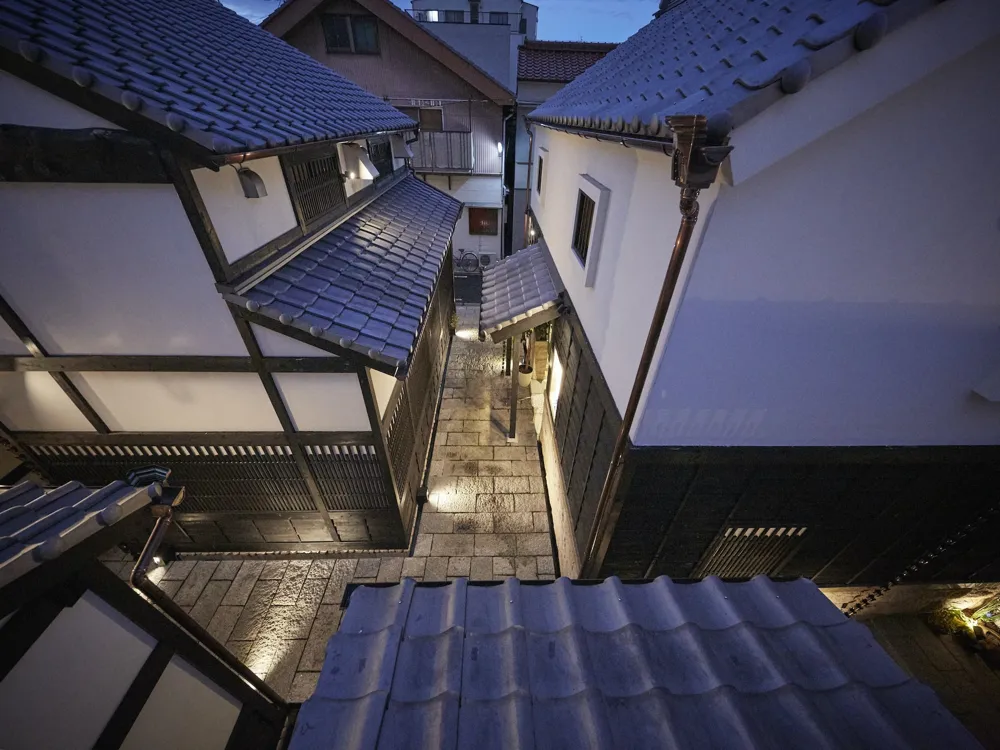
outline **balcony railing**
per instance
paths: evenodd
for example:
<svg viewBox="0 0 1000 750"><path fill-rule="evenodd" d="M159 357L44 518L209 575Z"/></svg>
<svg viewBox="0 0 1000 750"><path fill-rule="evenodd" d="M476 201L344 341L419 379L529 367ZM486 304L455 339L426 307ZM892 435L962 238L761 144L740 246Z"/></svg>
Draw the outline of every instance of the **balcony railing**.
<svg viewBox="0 0 1000 750"><path fill-rule="evenodd" d="M421 131L417 142L410 144L413 152L412 167L418 171L435 171L472 172L474 165L472 146L472 133L464 131Z"/></svg>
<svg viewBox="0 0 1000 750"><path fill-rule="evenodd" d="M519 28L521 24L522 15L518 13L500 12L484 12L472 13L468 11L438 9L440 10L410 10L405 11L419 23L457 23L507 26Z"/></svg>

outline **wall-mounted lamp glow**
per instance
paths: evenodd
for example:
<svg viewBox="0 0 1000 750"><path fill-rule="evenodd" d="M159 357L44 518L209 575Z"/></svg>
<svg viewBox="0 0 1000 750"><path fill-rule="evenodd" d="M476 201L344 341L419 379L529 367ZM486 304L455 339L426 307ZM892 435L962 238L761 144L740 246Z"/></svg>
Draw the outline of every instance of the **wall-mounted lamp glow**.
<svg viewBox="0 0 1000 750"><path fill-rule="evenodd" d="M499 155L503 155L503 143L501 142L497 142L497 146L498 152Z"/></svg>
<svg viewBox="0 0 1000 750"><path fill-rule="evenodd" d="M349 178L349 179L353 180L357 179L357 175L356 172L352 171L348 174Z"/></svg>
<svg viewBox="0 0 1000 750"><path fill-rule="evenodd" d="M532 239L533 238L536 236L536 232L533 228L529 230L529 235Z"/></svg>
<svg viewBox="0 0 1000 750"><path fill-rule="evenodd" d="M261 177L255 172L249 169L242 167L237 167L237 172L242 189L246 198L251 199L266 197L268 193L265 185Z"/></svg>

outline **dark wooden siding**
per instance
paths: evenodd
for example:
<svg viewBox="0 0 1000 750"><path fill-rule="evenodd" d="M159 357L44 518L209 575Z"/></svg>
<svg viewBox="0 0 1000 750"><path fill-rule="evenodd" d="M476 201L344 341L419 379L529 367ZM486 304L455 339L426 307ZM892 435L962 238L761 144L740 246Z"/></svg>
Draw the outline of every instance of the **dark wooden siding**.
<svg viewBox="0 0 1000 750"><path fill-rule="evenodd" d="M385 434L388 456L400 499L400 509L404 528L408 532L415 518L417 492L421 489L432 441L434 422L440 397L450 338L451 317L454 309L450 252L429 309L424 326L406 378L397 388L383 418L382 428Z"/></svg>
<svg viewBox="0 0 1000 750"><path fill-rule="evenodd" d="M597 505L610 462L614 443L622 422L610 392L600 373L596 360L576 317L570 312L553 323L552 346L563 367L563 378L554 421L554 436L578 546L581 550L585 549L594 521Z"/></svg>
<svg viewBox="0 0 1000 750"><path fill-rule="evenodd" d="M1000 504L1000 448L710 448L655 448L632 450L627 459L631 472L622 510L601 573L635 578L665 574L675 577L691 577L715 540L727 528L807 527L793 554L766 572L773 575L810 577L822 585L878 585L892 579L930 551L934 554L906 579L912 581L987 581L1000 577L1000 550L995 541L1000 530L1000 512L976 522ZM962 529L972 522L974 529L966 534Z"/></svg>
<svg viewBox="0 0 1000 750"><path fill-rule="evenodd" d="M241 550L254 551L287 549L311 543L358 548L399 548L406 545L398 511L390 501L391 493L384 485L372 441L356 434L318 433L298 436L338 536L331 540L293 457L286 436L280 433L135 435L111 435L96 440L92 434L33 435L27 432L22 440L44 466L55 482L79 481L87 485L100 486L125 477L129 469L154 463L171 469L171 484L185 487L186 497L176 516L178 531L170 540L178 548L202 551Z"/></svg>

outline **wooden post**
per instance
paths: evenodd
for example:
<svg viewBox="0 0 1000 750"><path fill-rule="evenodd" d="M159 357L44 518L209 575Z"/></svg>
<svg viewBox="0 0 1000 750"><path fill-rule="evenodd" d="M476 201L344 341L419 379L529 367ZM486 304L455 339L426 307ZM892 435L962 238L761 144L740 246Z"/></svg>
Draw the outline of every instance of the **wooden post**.
<svg viewBox="0 0 1000 750"><path fill-rule="evenodd" d="M516 441L516 428L518 396L518 376L519 372L517 364L517 358L514 354L516 343L515 337L511 337L509 341L510 350L511 354L510 359L511 381L510 406L510 417L508 437L509 442Z"/></svg>

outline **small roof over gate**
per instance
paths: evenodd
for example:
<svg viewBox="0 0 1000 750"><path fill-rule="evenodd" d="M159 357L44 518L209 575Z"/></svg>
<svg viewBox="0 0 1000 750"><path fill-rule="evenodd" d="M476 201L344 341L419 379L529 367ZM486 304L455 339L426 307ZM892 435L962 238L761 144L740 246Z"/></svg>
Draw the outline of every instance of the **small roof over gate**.
<svg viewBox="0 0 1000 750"><path fill-rule="evenodd" d="M300 711L290 748L458 748L462 750L549 748L876 748L979 748L979 743L941 704L935 693L899 668L862 623L847 618L807 579L779 583L761 576L747 582L724 582L715 577L689 584L663 578L631 585L613 577L601 582L532 582L415 584L411 579L387 588L362 587L354 591L338 632L330 640L316 690Z"/></svg>
<svg viewBox="0 0 1000 750"><path fill-rule="evenodd" d="M235 293L223 294L229 302L277 321L281 325L309 333L321 348L323 343L368 358L374 367L402 377L407 370L434 295L462 204L410 173L370 203L300 251L291 254L282 264Z"/></svg>
<svg viewBox="0 0 1000 750"><path fill-rule="evenodd" d="M544 242L540 240L537 244L522 249L491 267L486 268L483 273L482 300L480 322L480 328L483 333L490 335L494 342L499 342L559 317L563 287Z"/></svg>

